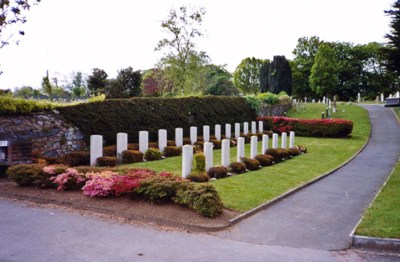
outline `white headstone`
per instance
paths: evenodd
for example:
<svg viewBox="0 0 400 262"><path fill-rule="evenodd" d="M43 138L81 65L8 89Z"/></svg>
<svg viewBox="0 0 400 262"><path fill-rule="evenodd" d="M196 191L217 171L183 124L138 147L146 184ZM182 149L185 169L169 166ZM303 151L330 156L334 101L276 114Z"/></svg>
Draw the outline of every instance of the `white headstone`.
<svg viewBox="0 0 400 262"><path fill-rule="evenodd" d="M240 123L235 123L235 138L238 139L236 138L240 137Z"/></svg>
<svg viewBox="0 0 400 262"><path fill-rule="evenodd" d="M326 102L326 97L324 95L322 102L324 105Z"/></svg>
<svg viewBox="0 0 400 262"><path fill-rule="evenodd" d="M361 102L361 98L360 93L358 93L357 100L358 104L359 103Z"/></svg>
<svg viewBox="0 0 400 262"><path fill-rule="evenodd" d="M209 142L205 142L204 144L204 148L203 148L205 156L205 167L206 173L212 166L213 168L213 143Z"/></svg>
<svg viewBox="0 0 400 262"><path fill-rule="evenodd" d="M290 148L294 148L295 146L295 133L294 131L290 131L289 147Z"/></svg>
<svg viewBox="0 0 400 262"><path fill-rule="evenodd" d="M281 148L286 149L287 147L287 134L286 132L282 132L281 137Z"/></svg>
<svg viewBox="0 0 400 262"><path fill-rule="evenodd" d="M240 162L242 158L246 157L245 156L245 139L242 137L238 137L237 140L237 162Z"/></svg>
<svg viewBox="0 0 400 262"><path fill-rule="evenodd" d="M256 123L257 122L253 121L251 123L251 133L256 134L257 132L257 128Z"/></svg>
<svg viewBox="0 0 400 262"><path fill-rule="evenodd" d="M190 128L190 137L191 143L192 145L197 142L197 127L193 126L191 127Z"/></svg>
<svg viewBox="0 0 400 262"><path fill-rule="evenodd" d="M399 98L400 98L400 91L397 91L396 93L396 97Z"/></svg>
<svg viewBox="0 0 400 262"><path fill-rule="evenodd" d="M380 96L381 98L381 102L385 102L384 98L384 94L382 92Z"/></svg>
<svg viewBox="0 0 400 262"><path fill-rule="evenodd" d="M231 137L232 132L231 131L231 124L225 124L225 138L230 139Z"/></svg>
<svg viewBox="0 0 400 262"><path fill-rule="evenodd" d="M210 127L206 125L204 126L203 127L203 138L204 142L208 142L210 139Z"/></svg>
<svg viewBox="0 0 400 262"><path fill-rule="evenodd" d="M139 151L143 153L145 153L147 151L148 147L148 131L139 131Z"/></svg>
<svg viewBox="0 0 400 262"><path fill-rule="evenodd" d="M331 100L329 98L328 103L328 108L331 108Z"/></svg>
<svg viewBox="0 0 400 262"><path fill-rule="evenodd" d="M183 129L181 128L175 128L175 141L176 147L181 147L183 144Z"/></svg>
<svg viewBox="0 0 400 262"><path fill-rule="evenodd" d="M251 136L251 145L250 158L253 159L254 159L257 154L257 147L258 137L256 136Z"/></svg>
<svg viewBox="0 0 400 262"><path fill-rule="evenodd" d="M183 178L187 178L190 173L191 173L193 161L193 146L189 145L184 145L182 148L182 176Z"/></svg>
<svg viewBox="0 0 400 262"><path fill-rule="evenodd" d="M126 133L117 133L117 140L116 151L118 159L121 159L122 152L126 150L127 150L128 142L128 134Z"/></svg>
<svg viewBox="0 0 400 262"><path fill-rule="evenodd" d="M278 147L278 135L277 133L273 133L272 138L272 147L273 149L277 149Z"/></svg>
<svg viewBox="0 0 400 262"><path fill-rule="evenodd" d="M165 152L164 151L164 149L167 145L167 130L163 129L159 129L161 130L158 130L158 146L161 153Z"/></svg>
<svg viewBox="0 0 400 262"><path fill-rule="evenodd" d="M249 132L249 123L248 122L244 122L243 125L243 131L244 135L247 135Z"/></svg>
<svg viewBox="0 0 400 262"><path fill-rule="evenodd" d="M265 154L268 148L268 146L269 136L265 134L262 137L262 154Z"/></svg>
<svg viewBox="0 0 400 262"><path fill-rule="evenodd" d="M263 125L263 121L258 121L258 131L261 133L263 133L264 129Z"/></svg>
<svg viewBox="0 0 400 262"><path fill-rule="evenodd" d="M103 155L103 137L100 135L91 135L90 138L90 164L95 167L97 158L102 157Z"/></svg>
<svg viewBox="0 0 400 262"><path fill-rule="evenodd" d="M228 139L224 139L222 140L221 149L222 149L221 156L221 165L227 167L228 167L230 163L230 140Z"/></svg>
<svg viewBox="0 0 400 262"><path fill-rule="evenodd" d="M315 99L312 99L312 103L315 103Z"/></svg>
<svg viewBox="0 0 400 262"><path fill-rule="evenodd" d="M215 134L216 140L221 141L221 125L217 124L216 126L215 124Z"/></svg>

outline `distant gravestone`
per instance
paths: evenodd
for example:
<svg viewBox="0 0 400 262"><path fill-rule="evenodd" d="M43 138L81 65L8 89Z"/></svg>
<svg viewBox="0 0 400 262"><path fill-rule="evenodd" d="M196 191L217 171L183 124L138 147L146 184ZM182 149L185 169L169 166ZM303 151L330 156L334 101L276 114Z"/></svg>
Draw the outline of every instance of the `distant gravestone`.
<svg viewBox="0 0 400 262"><path fill-rule="evenodd" d="M263 121L258 121L259 132L262 133L264 132Z"/></svg>
<svg viewBox="0 0 400 262"><path fill-rule="evenodd" d="M256 134L257 130L256 123L257 122L253 121L251 123L251 133Z"/></svg>
<svg viewBox="0 0 400 262"><path fill-rule="evenodd" d="M231 138L231 133L232 135L231 128L231 124L225 124L225 137L229 139Z"/></svg>
<svg viewBox="0 0 400 262"><path fill-rule="evenodd" d="M216 140L221 141L221 125L217 124L216 126L215 124L215 134Z"/></svg>
<svg viewBox="0 0 400 262"><path fill-rule="evenodd" d="M148 149L148 131L139 131L139 150L140 152L145 153Z"/></svg>
<svg viewBox="0 0 400 262"><path fill-rule="evenodd" d="M103 137L100 135L91 135L90 138L90 162L91 166L95 166L97 158L102 157L103 155Z"/></svg>
<svg viewBox="0 0 400 262"><path fill-rule="evenodd" d="M246 157L245 156L245 139L242 137L238 137L237 140L237 162L240 162L242 158Z"/></svg>
<svg viewBox="0 0 400 262"><path fill-rule="evenodd" d="M175 128L175 143L176 147L181 147L183 144L183 129L181 128Z"/></svg>
<svg viewBox="0 0 400 262"><path fill-rule="evenodd" d="M210 139L210 127L208 125L204 125L206 126L203 126L203 138L204 142L208 142Z"/></svg>
<svg viewBox="0 0 400 262"><path fill-rule="evenodd" d="M209 142L205 142L204 145L205 164L205 171L207 172L213 165L213 143Z"/></svg>
<svg viewBox="0 0 400 262"><path fill-rule="evenodd" d="M167 145L167 130L163 129L159 129L161 130L158 130L158 146L161 153L165 152L164 151L164 149Z"/></svg>
<svg viewBox="0 0 400 262"><path fill-rule="evenodd" d="M278 147L278 135L277 133L273 133L272 138L272 147L273 149L277 149Z"/></svg>
<svg viewBox="0 0 400 262"><path fill-rule="evenodd" d="M296 147L295 146L295 133L294 131L290 131L289 147L292 148Z"/></svg>
<svg viewBox="0 0 400 262"><path fill-rule="evenodd" d="M253 159L256 157L257 153L257 144L258 140L257 136L252 136L251 139L251 145L250 158Z"/></svg>
<svg viewBox="0 0 400 262"><path fill-rule="evenodd" d="M281 137L281 148L286 149L287 147L287 134L286 132L282 132Z"/></svg>
<svg viewBox="0 0 400 262"><path fill-rule="evenodd" d="M268 146L269 136L265 134L262 137L262 154L266 154L267 148L268 150Z"/></svg>
<svg viewBox="0 0 400 262"><path fill-rule="evenodd" d="M380 96L381 98L381 102L385 102L384 95L382 92Z"/></svg>
<svg viewBox="0 0 400 262"><path fill-rule="evenodd" d="M221 165L225 167L228 167L230 163L230 140L228 139L223 139L222 142L221 147L222 151L221 156Z"/></svg>
<svg viewBox="0 0 400 262"><path fill-rule="evenodd" d="M240 123L235 123L235 138L238 139L236 138L240 137Z"/></svg>
<svg viewBox="0 0 400 262"><path fill-rule="evenodd" d="M243 125L243 131L244 135L247 135L249 132L249 123L248 122L244 122Z"/></svg>
<svg viewBox="0 0 400 262"><path fill-rule="evenodd" d="M191 144L194 145L197 141L197 127L193 126L191 127L190 128L190 136Z"/></svg>
<svg viewBox="0 0 400 262"><path fill-rule="evenodd" d="M127 150L128 146L128 134L126 133L117 133L117 147L116 151L118 159L121 160L122 153L123 151Z"/></svg>
<svg viewBox="0 0 400 262"><path fill-rule="evenodd" d="M182 176L183 178L187 178L191 172L192 168L193 156L193 146L189 145L184 145L182 148Z"/></svg>

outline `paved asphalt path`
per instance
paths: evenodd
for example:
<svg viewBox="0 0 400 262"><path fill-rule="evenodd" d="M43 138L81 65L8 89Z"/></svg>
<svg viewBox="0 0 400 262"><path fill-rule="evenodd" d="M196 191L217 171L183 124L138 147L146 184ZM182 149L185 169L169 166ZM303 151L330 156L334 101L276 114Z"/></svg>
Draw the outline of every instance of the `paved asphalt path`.
<svg viewBox="0 0 400 262"><path fill-rule="evenodd" d="M361 217L363 213L375 196L391 172L400 155L400 126L391 110L382 106L372 105L363 106L369 111L372 127L372 132L370 140L367 146L358 156L345 166L329 176L289 197L267 209L241 222L230 231L218 233L222 237L252 243L296 247L327 250L341 250L349 247L349 236Z"/></svg>
<svg viewBox="0 0 400 262"><path fill-rule="evenodd" d="M0 198L0 262L23 261L148 261L334 261L400 261L400 257L367 253L353 250L333 251L328 250L346 248L348 236L360 217L363 210L372 199L379 187L390 172L399 153L399 130L392 126L391 112L379 107L367 107L371 112L371 119L373 123L373 136L370 143L364 152L352 162L359 163L341 175L340 171L264 211L221 233L216 234L194 233L150 226L142 224L129 224L96 216L82 214L78 211L70 212L57 208L32 206L19 202L15 202ZM378 137L381 133L391 137ZM352 167L348 164L345 169Z"/></svg>

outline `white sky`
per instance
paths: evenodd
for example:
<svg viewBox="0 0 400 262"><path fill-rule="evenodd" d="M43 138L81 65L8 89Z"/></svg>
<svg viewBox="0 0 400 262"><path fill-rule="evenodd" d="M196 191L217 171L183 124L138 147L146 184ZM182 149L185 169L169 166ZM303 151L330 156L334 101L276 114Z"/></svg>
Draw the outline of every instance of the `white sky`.
<svg viewBox="0 0 400 262"><path fill-rule="evenodd" d="M252 56L264 59L271 59L275 55L285 55L287 59L292 59L292 53L299 37L316 35L326 41L342 41L363 44L374 41L385 42L384 35L389 32L390 18L382 12L389 9L396 0L248 0L244 1L196 0L142 0L42 0L40 4L32 8L28 14L28 21L23 27L26 35L22 37L19 45L12 44L0 49L0 62L3 73L0 77L0 89L19 87L25 85L40 88L41 80L48 69L51 77L57 76L60 80L74 72L80 71L89 75L94 67L104 69L110 77L115 77L119 69L131 66L136 70L153 68L163 53L154 51L156 44L163 36L160 25L162 20L166 18L170 9L185 5L201 6L206 8L207 13L204 18L203 28L207 36L198 42L199 49L206 52L214 64L226 64L229 71L233 72L242 59Z"/></svg>

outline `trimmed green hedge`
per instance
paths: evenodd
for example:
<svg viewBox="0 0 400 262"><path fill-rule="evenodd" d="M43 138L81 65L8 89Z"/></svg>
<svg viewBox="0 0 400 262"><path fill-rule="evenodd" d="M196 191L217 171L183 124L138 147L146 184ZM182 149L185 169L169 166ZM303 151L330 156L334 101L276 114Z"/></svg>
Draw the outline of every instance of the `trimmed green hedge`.
<svg viewBox="0 0 400 262"><path fill-rule="evenodd" d="M166 129L168 134L168 139L174 139L175 128L180 127L184 129L184 136L189 136L190 126L197 126L199 135L201 134L203 125L210 125L212 133L215 125L216 124L234 123L237 122L242 123L246 121L254 120L257 116L255 110L250 107L242 97L218 97L209 96L205 97L165 98L143 98L121 99L106 100L100 103L96 103L81 104L74 106L59 108L58 109L65 119L78 128L83 132L86 143L90 141L90 135L95 134L103 135L104 140L108 145L116 143L116 133L121 132L128 133L128 138L131 143L138 141L138 132L142 130L149 131L149 140L157 141L158 129Z"/></svg>
<svg viewBox="0 0 400 262"><path fill-rule="evenodd" d="M295 131L296 135L302 136L315 137L329 137L336 138L349 137L352 131L353 127L353 122L349 120L339 119L301 119L282 117L260 117L256 119L259 121L264 121L264 129L271 130L277 133Z"/></svg>
<svg viewBox="0 0 400 262"><path fill-rule="evenodd" d="M36 112L40 111L51 110L54 108L54 104L44 101L29 100L21 98L15 98L7 96L0 96L0 114L24 114L32 112Z"/></svg>

